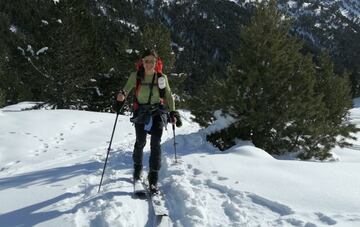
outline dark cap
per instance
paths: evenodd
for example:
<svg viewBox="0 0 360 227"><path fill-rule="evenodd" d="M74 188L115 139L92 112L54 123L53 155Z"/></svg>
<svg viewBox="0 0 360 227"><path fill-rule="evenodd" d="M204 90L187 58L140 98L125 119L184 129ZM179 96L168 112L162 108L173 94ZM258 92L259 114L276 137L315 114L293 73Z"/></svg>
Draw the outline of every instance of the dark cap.
<svg viewBox="0 0 360 227"><path fill-rule="evenodd" d="M156 58L158 58L158 56L157 52L153 49L146 49L142 51L142 58L146 58L144 57L151 55L155 57Z"/></svg>

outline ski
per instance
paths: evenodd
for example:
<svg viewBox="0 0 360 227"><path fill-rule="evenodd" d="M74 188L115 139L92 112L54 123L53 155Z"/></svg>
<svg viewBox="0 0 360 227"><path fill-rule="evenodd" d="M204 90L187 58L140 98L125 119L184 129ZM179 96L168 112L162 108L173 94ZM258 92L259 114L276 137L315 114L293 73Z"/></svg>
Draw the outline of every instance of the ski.
<svg viewBox="0 0 360 227"><path fill-rule="evenodd" d="M143 187L147 189L147 193L150 200L150 202L153 208L154 212L156 216L169 216L169 214L168 210L165 205L165 200L163 196L160 191L158 193L154 194L150 191L148 184L145 184L147 183L143 181Z"/></svg>
<svg viewBox="0 0 360 227"><path fill-rule="evenodd" d="M173 225L171 220L169 216L169 212L165 205L165 200L163 196L159 190L157 194L155 194L151 192L148 185L144 182L143 181L144 186L147 190L147 194L149 198L149 203L150 203L155 216L154 219L153 226L160 227L172 227Z"/></svg>
<svg viewBox="0 0 360 227"><path fill-rule="evenodd" d="M147 197L147 191L143 184L143 181L141 180L135 180L134 183L134 196L138 197L139 198L143 198Z"/></svg>
<svg viewBox="0 0 360 227"><path fill-rule="evenodd" d="M151 192L146 181L142 180L135 181L134 184L134 198L144 199L148 200L149 204L151 207L154 213L153 226L160 227L172 227L173 225L171 220L169 216L169 212L165 205L165 200L163 196L160 192L156 194L151 193Z"/></svg>

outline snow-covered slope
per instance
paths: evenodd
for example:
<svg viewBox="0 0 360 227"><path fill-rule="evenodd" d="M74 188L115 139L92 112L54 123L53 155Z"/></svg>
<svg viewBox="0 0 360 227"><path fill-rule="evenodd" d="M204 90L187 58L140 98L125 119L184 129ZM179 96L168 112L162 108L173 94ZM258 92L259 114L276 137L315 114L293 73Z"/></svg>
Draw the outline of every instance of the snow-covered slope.
<svg viewBox="0 0 360 227"><path fill-rule="evenodd" d="M101 192L97 193L98 186L115 116L114 114L64 110L49 110L15 111L25 103L0 110L0 226L152 226L153 218L151 209L147 201L133 198L131 181L132 167L132 149L135 138L133 128L126 116L120 116ZM166 203L174 226L304 226L308 227L333 225L338 226L360 226L360 151L352 149L333 149L338 161L325 163L275 159L264 151L253 146L250 142L242 141L226 152L220 152L205 141L206 131L190 120L191 114L183 110L184 126L176 131L178 163L175 163L171 126L163 135L163 159L161 173L161 190L165 193ZM356 105L351 113L354 123L360 123L360 105ZM146 167L149 154L149 145L146 146L144 160Z"/></svg>

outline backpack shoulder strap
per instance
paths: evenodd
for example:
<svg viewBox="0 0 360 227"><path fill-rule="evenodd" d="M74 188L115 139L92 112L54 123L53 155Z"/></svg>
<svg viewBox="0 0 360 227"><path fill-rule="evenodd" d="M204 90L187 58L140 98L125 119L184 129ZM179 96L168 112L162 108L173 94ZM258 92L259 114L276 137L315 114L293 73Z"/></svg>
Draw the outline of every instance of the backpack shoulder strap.
<svg viewBox="0 0 360 227"><path fill-rule="evenodd" d="M150 87L150 92L148 100L148 103L146 104L151 104L151 99L153 91L154 81L155 81L156 73L154 73Z"/></svg>
<svg viewBox="0 0 360 227"><path fill-rule="evenodd" d="M136 110L139 108L139 105L137 97L138 97L140 91L141 85L141 81L142 79L138 72L137 74L135 88L134 94L133 109Z"/></svg>

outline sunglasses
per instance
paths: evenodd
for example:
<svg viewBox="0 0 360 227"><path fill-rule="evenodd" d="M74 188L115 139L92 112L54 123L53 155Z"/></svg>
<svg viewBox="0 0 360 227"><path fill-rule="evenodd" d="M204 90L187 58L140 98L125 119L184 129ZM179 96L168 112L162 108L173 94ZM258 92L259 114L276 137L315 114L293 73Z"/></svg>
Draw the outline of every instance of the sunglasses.
<svg viewBox="0 0 360 227"><path fill-rule="evenodd" d="M156 60L154 59L143 59L143 63L148 64L155 64Z"/></svg>

